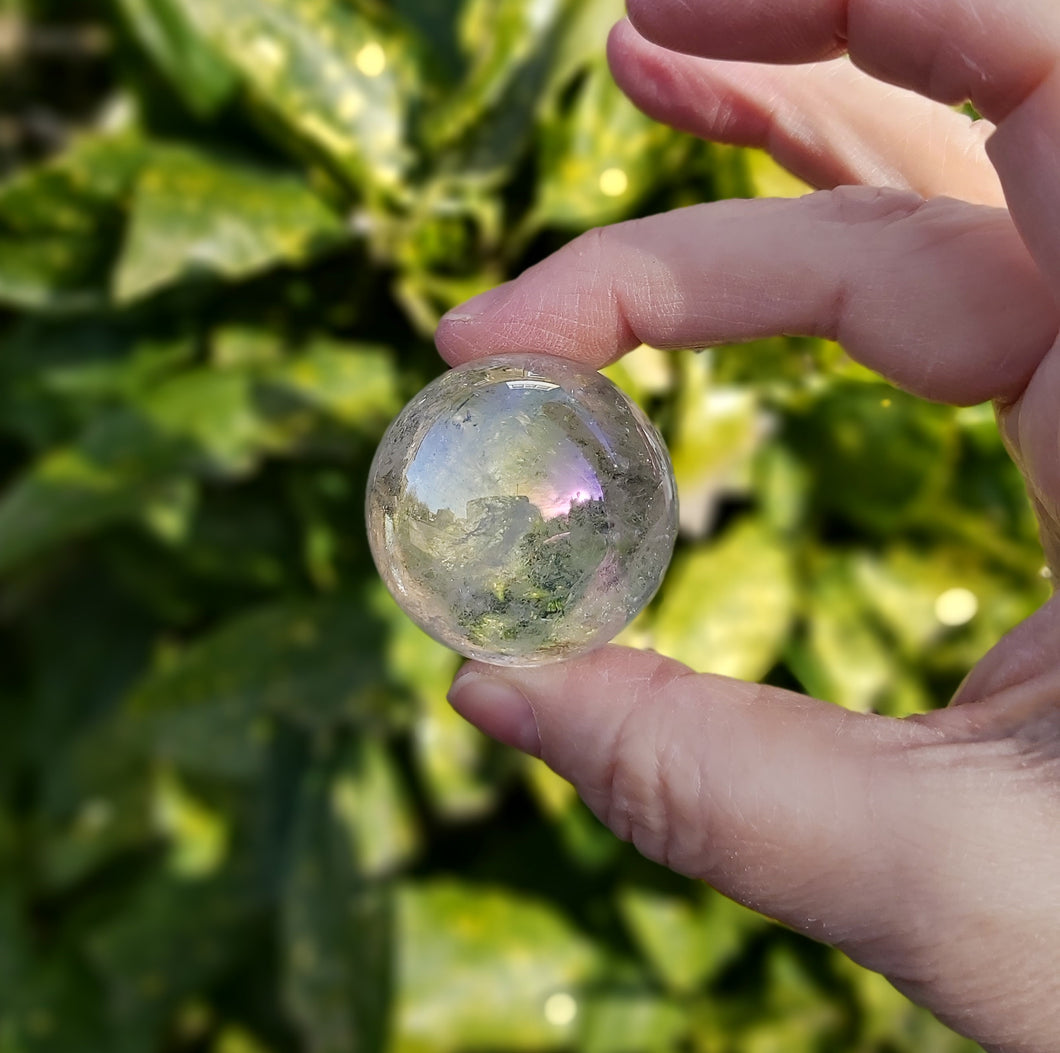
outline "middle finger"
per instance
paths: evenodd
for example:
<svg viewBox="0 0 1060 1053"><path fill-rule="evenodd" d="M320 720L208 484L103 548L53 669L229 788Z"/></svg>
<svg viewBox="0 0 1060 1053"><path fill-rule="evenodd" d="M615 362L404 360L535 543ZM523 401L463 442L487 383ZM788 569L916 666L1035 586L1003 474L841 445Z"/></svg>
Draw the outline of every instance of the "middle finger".
<svg viewBox="0 0 1060 1053"><path fill-rule="evenodd" d="M974 203L1003 207L1004 197L998 177L987 156L984 144L994 125L975 120L914 93L881 82L859 71L847 58L793 66L714 60L678 53L647 41L625 20L614 28L607 47L615 79L634 103L654 118L706 139L767 149L779 163L813 186L823 189L845 184L859 184L913 191L925 197L948 195Z"/></svg>

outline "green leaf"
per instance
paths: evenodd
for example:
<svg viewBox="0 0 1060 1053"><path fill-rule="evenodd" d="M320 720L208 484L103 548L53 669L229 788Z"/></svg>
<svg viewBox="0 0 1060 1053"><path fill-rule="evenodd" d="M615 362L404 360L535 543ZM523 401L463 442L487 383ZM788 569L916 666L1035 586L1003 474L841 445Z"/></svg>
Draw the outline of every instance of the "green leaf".
<svg viewBox="0 0 1060 1053"><path fill-rule="evenodd" d="M24 317L10 327L0 342L0 427L36 449L68 442L102 411L120 403L136 401L195 355L194 338L190 332L155 325L139 318L121 318L106 314L61 319L38 315Z"/></svg>
<svg viewBox="0 0 1060 1053"><path fill-rule="evenodd" d="M75 445L51 451L0 498L0 573L53 546L139 512L183 475L233 479L253 473L265 455L294 455L311 442L339 434L348 446L350 433L373 435L397 405L397 383L388 354L374 348L357 349L321 342L300 355L265 368L225 371L205 369L188 372L157 387L138 404L103 416Z"/></svg>
<svg viewBox="0 0 1060 1053"><path fill-rule="evenodd" d="M422 74L428 80L436 71L440 79L449 89L465 64L459 45L457 21L455 10L459 5L450 0L386 0L390 7L402 22L415 33L419 50L428 52Z"/></svg>
<svg viewBox="0 0 1060 1053"><path fill-rule="evenodd" d="M776 535L751 518L729 529L718 542L701 547L675 562L664 584L654 624L654 646L663 653L691 665L694 669L753 680L762 677L777 660L794 613L795 599L790 550Z"/></svg>
<svg viewBox="0 0 1060 1053"><path fill-rule="evenodd" d="M407 617L380 582L376 582L372 595L372 608L387 624L387 667L396 681L418 705L413 734L413 747L420 777L424 780L431 809L435 814L450 820L468 819L483 814L495 804L498 796L497 780L489 769L490 744L488 739L455 712L445 698L461 658L428 636Z"/></svg>
<svg viewBox="0 0 1060 1053"><path fill-rule="evenodd" d="M812 191L813 188L786 169L765 150L746 148L742 150L755 197L784 198L800 197Z"/></svg>
<svg viewBox="0 0 1060 1053"><path fill-rule="evenodd" d="M134 189L129 229L113 282L117 300L123 303L148 295L183 278L208 275L235 281L279 264L302 264L348 240L349 234L341 220L298 178L187 148L170 147L155 151L141 171Z"/></svg>
<svg viewBox="0 0 1060 1053"><path fill-rule="evenodd" d="M108 1028L98 982L79 959L76 948L64 943L56 954L35 956L22 964L14 983L4 988L3 1002L0 1006L0 1049L5 1053L63 1053L75 1049L84 1053L131 1053L129 1047L115 1044L122 1040Z"/></svg>
<svg viewBox="0 0 1060 1053"><path fill-rule="evenodd" d="M679 356L677 352L664 351L646 344L642 344L601 371L644 409L648 413L650 400L670 395L674 390L676 373L675 366Z"/></svg>
<svg viewBox="0 0 1060 1053"><path fill-rule="evenodd" d="M143 160L143 145L129 136L99 136L82 138L58 158L42 166L27 169L0 186L0 303L33 310L66 311L95 308L107 302L109 273L120 244L125 216L125 199Z"/></svg>
<svg viewBox="0 0 1060 1053"><path fill-rule="evenodd" d="M443 105L432 112L427 132L435 149L439 149L488 125L488 117L511 104L513 97L525 95L518 87L529 71L542 67L541 59L547 56L545 45L550 42L566 0L471 0L466 5L460 28L461 45L465 53L473 57L473 63L462 85L446 99ZM541 74L533 73L531 78L543 84Z"/></svg>
<svg viewBox="0 0 1060 1053"><path fill-rule="evenodd" d="M98 568L87 566L66 575L50 589L48 609L23 614L22 639L26 654L36 660L39 672L33 683L32 704L26 707L22 724L26 737L22 747L26 756L46 770L60 752L78 743L116 708L132 683L136 680L154 644L154 625ZM97 618L91 633L82 631ZM52 660L61 653L62 662Z"/></svg>
<svg viewBox="0 0 1060 1053"><path fill-rule="evenodd" d="M137 680L154 643L154 625L95 568L86 567L51 588L49 609L24 616L25 647L40 669L28 706L22 707L22 759L38 773L34 821L39 837L36 866L41 884L51 890L65 890L126 853L152 847L156 837L150 821L150 801L142 755L132 748L125 727L113 717L131 684Z"/></svg>
<svg viewBox="0 0 1060 1053"><path fill-rule="evenodd" d="M231 968L241 967L248 950L244 937L255 906L246 884L225 873L208 881L186 881L159 872L122 896L119 908L93 926L86 940L89 957L105 983L109 1015L130 1050L155 1048L175 1010L193 996L203 997L211 984Z"/></svg>
<svg viewBox="0 0 1060 1053"><path fill-rule="evenodd" d="M390 887L366 880L341 814L345 808L343 784L333 782L325 764L308 771L300 798L292 844L291 863L282 896L282 933L284 953L283 998L302 1035L307 1053L384 1053L388 1028L393 948Z"/></svg>
<svg viewBox="0 0 1060 1053"><path fill-rule="evenodd" d="M930 1050L934 1053L982 1053L982 1047L968 1039L962 1038L943 1025L925 1009L915 1005L893 987L883 976L857 965L843 955L834 954L832 967L852 986L861 1023L860 1032L861 1048L890 1048L908 1053Z"/></svg>
<svg viewBox="0 0 1060 1053"><path fill-rule="evenodd" d="M111 757L107 763L93 765L79 754L62 760L78 764L80 799L72 808L40 818L40 829L45 841L39 859L41 886L51 892L64 892L77 887L79 883L134 854L157 847L158 831L152 819L150 798L143 768L127 764L119 768ZM85 749L113 747L114 743L101 737L85 737ZM127 750L123 742L118 747Z"/></svg>
<svg viewBox="0 0 1060 1053"><path fill-rule="evenodd" d="M218 872L229 854L231 835L230 817L221 810L195 795L173 769L165 766L158 766L153 780L151 810L155 829L167 844L166 869L177 877L192 880L207 878Z"/></svg>
<svg viewBox="0 0 1060 1053"><path fill-rule="evenodd" d="M129 517L176 475L195 470L234 474L251 468L257 435L245 378L232 375L203 373L184 376L164 386L142 413L122 409L104 417L74 446L53 450L10 487L0 503L0 570L8 570L28 557L118 519Z"/></svg>
<svg viewBox="0 0 1060 1053"><path fill-rule="evenodd" d="M275 1053L275 1047L265 1045L255 1036L242 1027L236 1024L227 1024L218 1035L215 1043L211 1048L211 1053Z"/></svg>
<svg viewBox="0 0 1060 1053"><path fill-rule="evenodd" d="M960 431L961 449L952 484L952 497L937 510L956 536L975 546L988 545L990 553L1021 574L1033 574L1041 569L1042 557L1038 526L1022 475L1006 449L999 430L993 405L985 404L957 409L956 418ZM1005 549L1012 545L1011 555Z"/></svg>
<svg viewBox="0 0 1060 1053"><path fill-rule="evenodd" d="M194 30L183 5L177 0L116 0L119 9L131 31L156 65L192 110L202 116L212 115L230 98L236 86L236 78L233 71L211 50Z"/></svg>
<svg viewBox="0 0 1060 1053"><path fill-rule="evenodd" d="M856 574L864 596L891 635L897 650L940 674L959 677L1001 637L1049 598L1049 583L1040 578L1022 578L997 571L974 547L951 545L928 552L909 545L892 545L880 557L866 556L857 563Z"/></svg>
<svg viewBox="0 0 1060 1053"><path fill-rule="evenodd" d="M197 640L175 662L149 678L132 694L129 713L141 738L157 757L170 761L182 770L207 772L238 779L253 778L261 772L267 756L272 719L278 715L314 731L327 730L340 723L385 725L397 717L394 694L387 688L383 628L359 595L304 601L287 601L250 611Z"/></svg>
<svg viewBox="0 0 1060 1053"><path fill-rule="evenodd" d="M578 1053L671 1053L688 1048L690 1020L685 1008L651 991L615 989L604 993L591 995L578 1005Z"/></svg>
<svg viewBox="0 0 1060 1053"><path fill-rule="evenodd" d="M897 657L878 621L874 618L857 580L852 560L835 557L814 568L807 603L805 645L800 648L793 646L788 658L807 691L816 696L862 712L874 711L894 692L901 674Z"/></svg>
<svg viewBox="0 0 1060 1053"><path fill-rule="evenodd" d="M13 990L20 976L25 973L30 956L30 934L25 922L23 895L17 884L6 873L0 884L0 990L9 991ZM0 1009L0 1021L4 1017Z"/></svg>
<svg viewBox="0 0 1060 1053"><path fill-rule="evenodd" d="M794 448L816 469L813 481L816 507L834 511L854 526L872 533L888 533L920 517L931 506L950 473L956 451L955 411L949 407L925 402L882 383L838 382L825 387L801 419L792 421L789 430Z"/></svg>
<svg viewBox="0 0 1060 1053"><path fill-rule="evenodd" d="M447 177L478 191L500 185L513 173L526 154L539 118L551 75L554 50L567 0L474 0L467 7L461 30L465 51L475 59L464 82L424 115L421 124L428 151L436 157L435 167Z"/></svg>
<svg viewBox="0 0 1060 1053"><path fill-rule="evenodd" d="M490 752L490 743L483 735L456 714L445 698L447 685L420 697L421 710L414 729L414 744L420 772L429 792L430 807L437 815L447 820L465 820L481 816L490 811L497 802L498 786L486 762ZM451 673L445 679L451 681Z"/></svg>
<svg viewBox="0 0 1060 1053"><path fill-rule="evenodd" d="M849 1012L838 998L829 998L824 984L806 955L789 945L777 942L768 951L763 987L766 998L757 993L749 998L748 1012L739 1031L744 1048L759 1053L815 1053L822 1048L837 1048Z"/></svg>
<svg viewBox="0 0 1060 1053"><path fill-rule="evenodd" d="M262 373L258 392L259 404L263 412L271 411L279 420L284 421L282 409L290 408L293 420L284 422L291 440L297 441L300 431L307 431L315 421L314 414L340 425L344 431L376 438L402 404L401 390L392 350L375 345L342 343L318 338L301 353Z"/></svg>
<svg viewBox="0 0 1060 1053"><path fill-rule="evenodd" d="M598 950L550 905L501 888L479 887L448 880L408 885L399 894L398 963L398 998L393 1053L444 1053L467 1049L546 1050L567 1046L575 1033L573 1015L550 1012L550 999L558 997L566 1006L599 967Z"/></svg>
<svg viewBox="0 0 1060 1053"><path fill-rule="evenodd" d="M680 498L680 522L683 535L694 537L703 536L712 526L717 503L725 496L747 492L751 487L752 458L759 448L766 433L765 418L755 391L745 386L711 384L710 359L705 355L679 357L679 380L676 392L676 419L669 445Z"/></svg>
<svg viewBox="0 0 1060 1053"><path fill-rule="evenodd" d="M526 757L521 765L525 785L543 814L547 816L569 859L584 871L598 871L613 863L622 850L621 844L579 798L573 786L537 759Z"/></svg>
<svg viewBox="0 0 1060 1053"><path fill-rule="evenodd" d="M806 463L794 455L788 446L775 442L764 442L753 466L751 483L764 521L777 533L793 540L807 533L806 520L810 511L807 500L808 483Z"/></svg>
<svg viewBox="0 0 1060 1053"><path fill-rule="evenodd" d="M410 860L420 847L420 832L407 786L392 756L383 742L374 736L356 736L342 758L342 764L336 771L332 787L332 807L338 822L346 828L361 872L368 877L381 877L396 870Z"/></svg>
<svg viewBox="0 0 1060 1053"><path fill-rule="evenodd" d="M600 58L604 52L608 35L612 27L625 16L624 0L568 0L563 18L559 24L552 56L548 94L550 104L554 102L556 96L568 88L573 78Z"/></svg>
<svg viewBox="0 0 1060 1053"><path fill-rule="evenodd" d="M735 959L752 933L759 932L767 923L758 915L728 900L712 890L696 886L690 889L691 895L683 896L636 886L628 886L620 890L618 902L621 913L637 944L667 989L679 994L690 994L712 981Z"/></svg>
<svg viewBox="0 0 1060 1053"><path fill-rule="evenodd" d="M287 139L309 150L352 185L371 191L396 189L408 165L409 154L405 141L406 114L414 89L401 73L407 47L405 40L359 13L355 6L335 0L185 0L183 11L212 48L236 71L256 109Z"/></svg>
<svg viewBox="0 0 1060 1053"><path fill-rule="evenodd" d="M641 113L619 89L602 59L594 62L578 85L571 107L544 126L540 167L531 227L552 225L582 229L615 221L628 216L638 201L658 184L659 172L677 167L671 146L681 143L669 129Z"/></svg>

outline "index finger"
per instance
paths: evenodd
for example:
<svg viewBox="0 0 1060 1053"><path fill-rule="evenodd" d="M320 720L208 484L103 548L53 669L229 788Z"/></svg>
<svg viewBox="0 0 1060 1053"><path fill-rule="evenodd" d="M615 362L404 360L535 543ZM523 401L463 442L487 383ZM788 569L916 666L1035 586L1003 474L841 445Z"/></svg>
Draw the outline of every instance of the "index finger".
<svg viewBox="0 0 1060 1053"><path fill-rule="evenodd" d="M1000 175L1016 226L1056 290L1060 290L1060 99L1060 7L1055 0L628 0L629 19L643 36L670 49L715 58L772 62L807 62L847 51L857 66L878 77L948 104L969 100L998 127L987 149Z"/></svg>

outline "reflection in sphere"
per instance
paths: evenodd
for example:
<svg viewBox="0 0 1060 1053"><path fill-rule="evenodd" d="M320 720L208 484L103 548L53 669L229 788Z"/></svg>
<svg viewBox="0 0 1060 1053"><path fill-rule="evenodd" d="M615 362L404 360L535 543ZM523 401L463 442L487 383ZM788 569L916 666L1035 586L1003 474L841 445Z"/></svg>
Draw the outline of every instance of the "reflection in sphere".
<svg viewBox="0 0 1060 1053"><path fill-rule="evenodd" d="M413 399L390 425L377 451L370 474L367 499L368 535L376 565L399 605L431 636L466 656L497 664L532 665L566 658L607 643L648 603L660 584L672 554L677 528L677 501L672 469L662 438L635 404L606 378L566 360L542 355L504 355L475 361L443 374Z"/></svg>

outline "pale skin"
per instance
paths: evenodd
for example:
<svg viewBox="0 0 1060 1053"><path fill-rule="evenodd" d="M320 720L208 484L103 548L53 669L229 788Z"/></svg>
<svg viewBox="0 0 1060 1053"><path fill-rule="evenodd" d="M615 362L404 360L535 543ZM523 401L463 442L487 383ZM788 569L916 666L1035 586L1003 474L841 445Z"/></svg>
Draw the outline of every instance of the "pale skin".
<svg viewBox="0 0 1060 1053"><path fill-rule="evenodd" d="M779 333L818 334L838 339L859 360L917 395L954 404L993 400L1003 434L1038 510L1046 559L1060 573L1060 11L1056 0L629 0L629 20L616 27L607 46L615 78L635 102L653 116L704 137L761 146L821 191L794 201L730 201L622 224L585 235L514 281L452 312L439 327L438 348L451 364L498 351L547 351L600 367L644 341L659 347L701 346ZM1060 600L1054 599L984 656L947 708L905 721L855 713L777 689L698 674L660 655L613 646L568 663L526 671L465 665L450 694L454 707L489 734L537 756L573 783L598 817L647 855L842 951L887 978L957 1031L1004 1053L1054 1053L1060 1049ZM967 98L985 118L975 124L947 107Z"/></svg>

